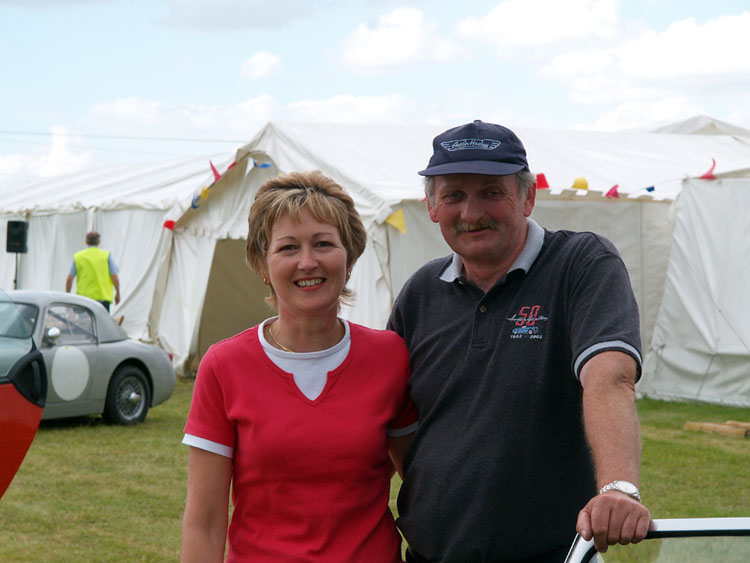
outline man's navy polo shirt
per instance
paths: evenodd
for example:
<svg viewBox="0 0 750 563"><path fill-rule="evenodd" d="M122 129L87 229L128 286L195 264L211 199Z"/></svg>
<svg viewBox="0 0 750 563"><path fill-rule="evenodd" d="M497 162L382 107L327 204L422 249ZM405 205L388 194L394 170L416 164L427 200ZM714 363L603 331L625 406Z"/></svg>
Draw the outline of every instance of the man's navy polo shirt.
<svg viewBox="0 0 750 563"><path fill-rule="evenodd" d="M631 355L641 364L638 310L626 270L613 244L594 233L550 232L529 220L529 233L524 250L507 274L485 294L462 277L458 256L435 260L422 267L405 285L395 303L388 327L405 337L412 363L411 389L421 420L404 462L405 476L398 502L399 525L412 548L424 558L445 561L488 561L533 557L572 542L577 513L596 492L594 473L582 422L582 389L577 377L584 362L600 351L618 350Z"/></svg>

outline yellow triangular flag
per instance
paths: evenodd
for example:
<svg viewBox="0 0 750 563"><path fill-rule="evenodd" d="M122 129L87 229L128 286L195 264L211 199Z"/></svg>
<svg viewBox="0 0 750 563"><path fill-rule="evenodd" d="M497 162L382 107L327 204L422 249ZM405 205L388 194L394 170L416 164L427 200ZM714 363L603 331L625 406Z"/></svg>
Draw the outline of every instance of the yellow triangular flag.
<svg viewBox="0 0 750 563"><path fill-rule="evenodd" d="M407 231L405 221L404 213L402 208L400 208L387 217L385 221L394 227L398 229L401 233L406 234Z"/></svg>
<svg viewBox="0 0 750 563"><path fill-rule="evenodd" d="M574 181L572 187L577 189L584 190L588 190L588 183L585 177L577 177Z"/></svg>

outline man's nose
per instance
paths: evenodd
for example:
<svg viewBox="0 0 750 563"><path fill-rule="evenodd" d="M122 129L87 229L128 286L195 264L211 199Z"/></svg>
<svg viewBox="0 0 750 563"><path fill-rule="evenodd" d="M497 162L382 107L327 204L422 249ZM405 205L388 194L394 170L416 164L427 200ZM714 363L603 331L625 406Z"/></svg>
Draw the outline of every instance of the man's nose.
<svg viewBox="0 0 750 563"><path fill-rule="evenodd" d="M485 214L485 204L478 197L470 196L464 200L461 212L461 219L468 223L477 223Z"/></svg>

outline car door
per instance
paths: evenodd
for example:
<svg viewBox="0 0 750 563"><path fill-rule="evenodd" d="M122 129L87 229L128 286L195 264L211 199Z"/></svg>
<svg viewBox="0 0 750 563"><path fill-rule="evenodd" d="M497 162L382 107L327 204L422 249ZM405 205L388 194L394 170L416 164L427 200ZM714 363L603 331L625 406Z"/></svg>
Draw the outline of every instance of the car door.
<svg viewBox="0 0 750 563"><path fill-rule="evenodd" d="M706 518L654 519L650 530L645 540L637 544L610 546L605 554L598 554L595 549L593 539L588 541L576 536L565 563L606 562L628 562L689 563L710 562L747 563L750 559L750 517L733 517L731 518Z"/></svg>
<svg viewBox="0 0 750 563"><path fill-rule="evenodd" d="M89 394L96 371L98 355L98 342L95 319L90 309L81 305L57 302L49 304L44 312L43 323L43 342L41 349L45 359L48 373L49 387L44 418L78 416L98 412L98 407L91 404L89 400Z"/></svg>
<svg viewBox="0 0 750 563"><path fill-rule="evenodd" d="M0 498L3 495L21 464L33 440L39 425L44 407L47 390L47 377L44 362L32 339L32 329L18 313L16 307L0 289L0 453Z"/></svg>

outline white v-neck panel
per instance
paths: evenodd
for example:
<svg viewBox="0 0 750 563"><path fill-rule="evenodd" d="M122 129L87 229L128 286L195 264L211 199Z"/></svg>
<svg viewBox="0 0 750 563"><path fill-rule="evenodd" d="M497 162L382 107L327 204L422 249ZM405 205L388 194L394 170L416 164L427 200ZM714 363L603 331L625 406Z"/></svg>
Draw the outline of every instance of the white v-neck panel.
<svg viewBox="0 0 750 563"><path fill-rule="evenodd" d="M282 370L292 374L296 386L308 399L314 401L322 392L327 382L328 373L341 365L348 355L351 345L351 340L349 323L342 319L345 329L344 337L334 346L324 350L300 353L283 351L273 346L265 339L263 327L279 317L273 317L262 322L258 330L258 336L262 347L271 361Z"/></svg>

